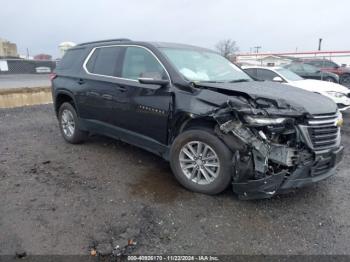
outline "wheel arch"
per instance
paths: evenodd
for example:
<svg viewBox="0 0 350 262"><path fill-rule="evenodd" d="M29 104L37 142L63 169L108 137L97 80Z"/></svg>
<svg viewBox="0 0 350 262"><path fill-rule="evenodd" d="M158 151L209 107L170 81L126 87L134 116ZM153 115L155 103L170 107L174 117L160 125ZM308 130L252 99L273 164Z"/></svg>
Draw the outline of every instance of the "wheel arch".
<svg viewBox="0 0 350 262"><path fill-rule="evenodd" d="M57 117L58 115L59 109L62 104L66 102L71 103L74 108L76 109L78 115L78 112L76 104L74 97L69 91L62 90L58 92L57 92L56 96L55 94L54 107L56 115Z"/></svg>
<svg viewBox="0 0 350 262"><path fill-rule="evenodd" d="M170 145L174 141L177 136L187 130L198 128L203 129L209 129L214 131L215 125L217 125L217 122L213 119L209 117L193 117L193 116L189 114L185 114L178 118L178 119L175 124L170 136L169 143Z"/></svg>
<svg viewBox="0 0 350 262"><path fill-rule="evenodd" d="M346 72L342 73L339 77L339 81L342 85L344 83L344 79L348 78L349 76L350 78L350 72Z"/></svg>

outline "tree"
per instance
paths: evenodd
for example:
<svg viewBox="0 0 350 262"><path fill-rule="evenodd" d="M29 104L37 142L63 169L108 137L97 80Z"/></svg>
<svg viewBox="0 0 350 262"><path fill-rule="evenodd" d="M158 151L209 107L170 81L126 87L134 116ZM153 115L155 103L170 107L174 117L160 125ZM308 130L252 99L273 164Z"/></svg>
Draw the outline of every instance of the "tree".
<svg viewBox="0 0 350 262"><path fill-rule="evenodd" d="M234 41L231 39L226 39L218 42L215 46L215 47L220 54L228 59L236 52L239 50L238 46L236 45L236 41Z"/></svg>

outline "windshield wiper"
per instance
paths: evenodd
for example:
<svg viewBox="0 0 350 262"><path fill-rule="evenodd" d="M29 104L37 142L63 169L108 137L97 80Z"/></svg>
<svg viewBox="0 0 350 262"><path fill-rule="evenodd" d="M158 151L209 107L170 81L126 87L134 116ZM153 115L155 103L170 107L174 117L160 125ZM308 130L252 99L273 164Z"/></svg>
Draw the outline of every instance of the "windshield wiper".
<svg viewBox="0 0 350 262"><path fill-rule="evenodd" d="M228 83L233 83L244 82L248 82L252 80L249 79L238 79L234 80L228 81Z"/></svg>
<svg viewBox="0 0 350 262"><path fill-rule="evenodd" d="M197 81L200 83L226 83L223 81L211 81L207 80L209 81Z"/></svg>

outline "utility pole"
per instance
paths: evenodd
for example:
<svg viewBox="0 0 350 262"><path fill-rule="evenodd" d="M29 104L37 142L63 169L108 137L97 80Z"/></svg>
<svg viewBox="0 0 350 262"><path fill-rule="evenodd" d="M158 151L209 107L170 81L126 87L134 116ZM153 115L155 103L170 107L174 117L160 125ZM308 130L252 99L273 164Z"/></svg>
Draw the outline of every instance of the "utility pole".
<svg viewBox="0 0 350 262"><path fill-rule="evenodd" d="M256 53L259 53L259 49L263 48L260 46L254 46L256 47L252 47L256 50Z"/></svg>
<svg viewBox="0 0 350 262"><path fill-rule="evenodd" d="M29 50L30 49L26 48L27 55L27 59L29 59Z"/></svg>
<svg viewBox="0 0 350 262"><path fill-rule="evenodd" d="M324 39L320 38L319 39L318 51L321 51L322 41Z"/></svg>

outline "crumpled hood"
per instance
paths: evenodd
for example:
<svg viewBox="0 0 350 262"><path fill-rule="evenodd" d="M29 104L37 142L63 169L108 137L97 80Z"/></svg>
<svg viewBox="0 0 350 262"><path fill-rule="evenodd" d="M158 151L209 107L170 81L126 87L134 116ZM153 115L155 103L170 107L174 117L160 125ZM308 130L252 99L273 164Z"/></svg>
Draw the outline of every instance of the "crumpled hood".
<svg viewBox="0 0 350 262"><path fill-rule="evenodd" d="M196 85L205 87L225 90L225 93L230 96L231 95L228 91L232 91L232 96L236 96L240 93L255 99L260 98L265 98L286 104L300 112L300 110L305 110L301 113L318 114L336 113L337 109L337 105L330 99L322 95L300 89L300 88L290 86L278 83L271 82L249 81L251 82L231 83L196 83Z"/></svg>
<svg viewBox="0 0 350 262"><path fill-rule="evenodd" d="M306 80L292 81L291 82L287 84L289 85L301 88L308 91L317 92L327 92L331 91L338 92L346 94L350 93L350 90L342 85L330 82L317 80L305 79Z"/></svg>

